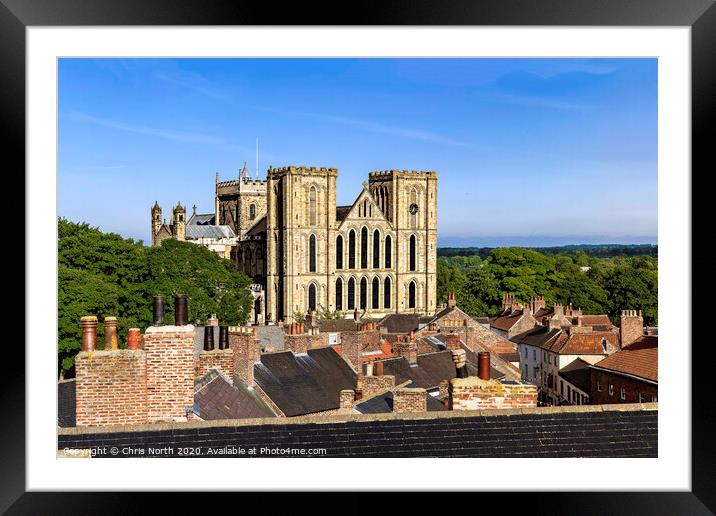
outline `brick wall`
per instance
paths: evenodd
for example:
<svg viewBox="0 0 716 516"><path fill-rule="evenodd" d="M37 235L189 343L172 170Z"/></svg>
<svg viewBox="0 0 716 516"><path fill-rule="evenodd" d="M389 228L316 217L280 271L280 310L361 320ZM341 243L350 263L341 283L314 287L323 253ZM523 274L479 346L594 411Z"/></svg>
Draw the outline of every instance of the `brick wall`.
<svg viewBox="0 0 716 516"><path fill-rule="evenodd" d="M215 349L210 351L202 350L199 355L196 368L195 376L200 377L212 369L217 369L229 378L233 380L233 372L234 358L232 349Z"/></svg>
<svg viewBox="0 0 716 516"><path fill-rule="evenodd" d="M185 421L187 410L193 406L194 388L194 325L174 326L148 327L144 335L143 345L146 356L147 384L147 416L149 422L178 421Z"/></svg>
<svg viewBox="0 0 716 516"><path fill-rule="evenodd" d="M363 397L368 397L375 393L391 389L395 386L395 377L391 375L370 376L360 375L357 378L356 390L361 391Z"/></svg>
<svg viewBox="0 0 716 516"><path fill-rule="evenodd" d="M637 310L622 310L620 317L621 347L625 347L632 343L644 334L643 323L643 318Z"/></svg>
<svg viewBox="0 0 716 516"><path fill-rule="evenodd" d="M339 397L339 409L344 411L348 411L352 410L354 399L355 401L355 391L348 389L346 390L341 390Z"/></svg>
<svg viewBox="0 0 716 516"><path fill-rule="evenodd" d="M241 326L229 327L229 340L230 348L233 353L233 372L237 375L250 387L254 386L254 365L260 361L260 344L253 328Z"/></svg>
<svg viewBox="0 0 716 516"><path fill-rule="evenodd" d="M314 349L321 346L321 339L320 334L316 335L306 334L288 334L284 336L285 349L293 352L294 354L305 353L310 349Z"/></svg>
<svg viewBox="0 0 716 516"><path fill-rule="evenodd" d="M590 400L591 404L604 404L635 403L639 403L639 393L643 393L643 402L647 402L658 401L658 386L631 378L599 370L591 369L591 387ZM621 388L625 389L625 399L621 399ZM612 384L612 395L609 394L609 385ZM601 393L598 388L598 381L601 388Z"/></svg>
<svg viewBox="0 0 716 516"><path fill-rule="evenodd" d="M466 378L457 378L450 380L449 391L449 408L456 411L463 410L476 410L498 408L528 408L537 406L537 386L528 384L503 384L496 380L482 380L476 376Z"/></svg>
<svg viewBox="0 0 716 516"><path fill-rule="evenodd" d="M122 350L81 352L75 357L76 380L76 426L120 425L141 424L147 422L147 382L145 352L141 350Z"/></svg>
<svg viewBox="0 0 716 516"><path fill-rule="evenodd" d="M427 412L427 393L425 389L421 388L401 388L395 390L393 393L393 412L397 412L401 413L406 412Z"/></svg>
<svg viewBox="0 0 716 516"><path fill-rule="evenodd" d="M362 355L363 351L372 351L380 349L380 332L376 328L375 330L351 331L341 333L341 347L342 353L356 372L362 371Z"/></svg>

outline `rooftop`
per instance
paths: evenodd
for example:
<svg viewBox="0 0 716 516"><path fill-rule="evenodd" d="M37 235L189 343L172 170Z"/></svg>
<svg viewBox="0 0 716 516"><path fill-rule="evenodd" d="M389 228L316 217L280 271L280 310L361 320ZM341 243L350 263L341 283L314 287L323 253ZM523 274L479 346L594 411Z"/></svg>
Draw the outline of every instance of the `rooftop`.
<svg viewBox="0 0 716 516"><path fill-rule="evenodd" d="M229 380L216 370L211 370L195 381L194 410L195 414L205 420L232 419L257 418L274 417L273 413L255 392L247 389L241 382L237 382L237 386L232 385Z"/></svg>
<svg viewBox="0 0 716 516"><path fill-rule="evenodd" d="M470 411L448 411L417 413L344 414L318 417L252 419L143 425L128 430L124 427L92 427L59 429L58 449L121 446L160 450L164 447L198 447L206 457L207 449L230 444L235 447L265 449L286 448L300 448L302 443L310 443L310 447L325 449L325 457L641 457L658 457L658 403L640 404L568 406L543 408ZM282 457L304 456L299 453Z"/></svg>
<svg viewBox="0 0 716 516"><path fill-rule="evenodd" d="M658 382L658 336L642 336L634 342L597 363L592 367L630 375L654 382Z"/></svg>

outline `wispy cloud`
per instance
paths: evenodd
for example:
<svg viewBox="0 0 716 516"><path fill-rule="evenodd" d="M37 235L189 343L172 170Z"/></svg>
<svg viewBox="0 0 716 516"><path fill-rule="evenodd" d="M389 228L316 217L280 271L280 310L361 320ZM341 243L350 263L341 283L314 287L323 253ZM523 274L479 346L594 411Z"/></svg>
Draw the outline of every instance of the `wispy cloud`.
<svg viewBox="0 0 716 516"><path fill-rule="evenodd" d="M73 120L92 124L123 131L163 138L169 140L187 143L210 144L216 145L225 143L224 139L213 136L200 133L162 129L126 123L94 116L79 112L70 112L67 116Z"/></svg>
<svg viewBox="0 0 716 516"><path fill-rule="evenodd" d="M279 110L271 108L258 106L253 106L255 109L282 115L295 116L314 119L319 121L338 124L352 127L370 132L393 135L399 137L432 143L456 146L470 146L470 144L447 137L434 132L389 125L358 119L342 116L311 112L287 110Z"/></svg>
<svg viewBox="0 0 716 516"><path fill-rule="evenodd" d="M588 111L595 108L592 104L564 101L552 98L536 96L501 93L495 93L491 96L498 100L514 104L527 106L549 108L573 111Z"/></svg>
<svg viewBox="0 0 716 516"><path fill-rule="evenodd" d="M233 100L232 95L213 86L210 81L197 74L169 75L165 73L158 73L153 76L166 83L181 87L218 100L227 101Z"/></svg>

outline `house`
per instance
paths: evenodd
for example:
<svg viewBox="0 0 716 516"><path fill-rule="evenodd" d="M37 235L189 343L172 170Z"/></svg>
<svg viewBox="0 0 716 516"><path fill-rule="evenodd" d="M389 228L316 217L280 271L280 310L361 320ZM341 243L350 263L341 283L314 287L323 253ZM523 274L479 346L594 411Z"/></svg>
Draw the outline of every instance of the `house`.
<svg viewBox="0 0 716 516"><path fill-rule="evenodd" d="M591 392L592 402L600 404L657 402L658 398L658 336L643 335L615 353L591 366Z"/></svg>

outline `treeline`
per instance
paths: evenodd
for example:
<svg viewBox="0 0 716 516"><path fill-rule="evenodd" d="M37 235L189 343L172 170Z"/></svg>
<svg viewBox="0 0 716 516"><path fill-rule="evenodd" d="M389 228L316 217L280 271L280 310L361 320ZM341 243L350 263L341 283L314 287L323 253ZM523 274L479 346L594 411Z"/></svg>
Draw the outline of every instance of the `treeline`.
<svg viewBox="0 0 716 516"><path fill-rule="evenodd" d="M577 245L571 245L547 247L529 247L529 249L548 255L579 255L583 254L590 257L612 258L622 256L650 256L656 258L658 257L658 246L650 244L581 244ZM440 247L437 251L438 257L477 256L485 260L495 248L485 247Z"/></svg>
<svg viewBox="0 0 716 516"><path fill-rule="evenodd" d="M216 313L223 324L235 325L244 323L250 311L251 296L247 288L250 281L246 275L237 271L231 261L223 259L204 247L174 240L165 240L160 247L143 247L142 242L124 238L114 233L105 233L85 223L74 223L60 217L58 221L58 369L69 375L73 374L74 357L81 347L80 317L95 314L98 318L98 344L103 347L103 328L102 321L105 316L117 316L120 346L125 346L127 331L130 327L147 328L151 323L151 303L154 295L164 295L166 302L166 324L174 323L173 298L174 294L186 294L189 298L190 324L203 325L212 313Z"/></svg>
<svg viewBox="0 0 716 516"><path fill-rule="evenodd" d="M620 256L605 258L590 256L584 253L550 255L526 248L495 248L483 257L477 254L450 256L439 255L437 265L438 303L446 303L448 292L456 292L458 306L474 317L493 315L499 311L503 292L512 292L520 302L526 303L535 295L544 295L547 305L555 303L572 303L573 307L582 309L585 314L608 314L614 322L618 323L620 311L624 309L642 310L646 325L657 325L658 260L654 256Z"/></svg>

